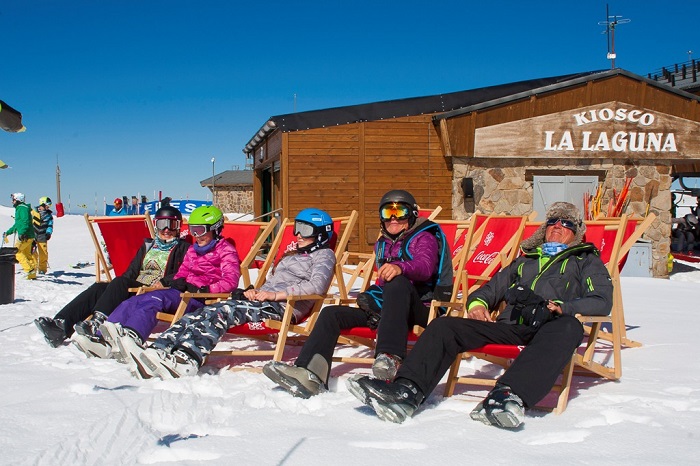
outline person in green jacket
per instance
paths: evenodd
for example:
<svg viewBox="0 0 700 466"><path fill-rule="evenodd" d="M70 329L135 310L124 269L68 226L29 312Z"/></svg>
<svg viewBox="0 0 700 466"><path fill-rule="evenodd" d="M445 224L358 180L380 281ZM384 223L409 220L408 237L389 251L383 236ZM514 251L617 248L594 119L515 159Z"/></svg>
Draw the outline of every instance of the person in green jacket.
<svg viewBox="0 0 700 466"><path fill-rule="evenodd" d="M15 223L3 235L4 242L8 242L8 236L16 233L20 242L15 244L18 249L16 256L18 261L26 273L26 278L32 280L36 278L36 271L37 263L32 251L35 236L32 219L31 206L25 202L25 197L23 193L18 192L11 194L12 203L15 209Z"/></svg>

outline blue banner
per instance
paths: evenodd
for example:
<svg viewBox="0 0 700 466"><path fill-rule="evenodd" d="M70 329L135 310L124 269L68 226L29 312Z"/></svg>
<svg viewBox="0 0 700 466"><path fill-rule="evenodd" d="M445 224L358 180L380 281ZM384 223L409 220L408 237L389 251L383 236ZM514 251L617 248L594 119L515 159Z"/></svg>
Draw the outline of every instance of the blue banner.
<svg viewBox="0 0 700 466"><path fill-rule="evenodd" d="M170 205L180 211L184 215L189 215L196 208L201 206L212 205L212 201L190 200L171 200ZM138 212L135 206L128 206L123 210L125 211L124 215L144 214L146 211L152 216L160 207L160 201L153 201L145 204L138 204ZM114 209L114 205L107 204L105 210L105 215L109 215Z"/></svg>

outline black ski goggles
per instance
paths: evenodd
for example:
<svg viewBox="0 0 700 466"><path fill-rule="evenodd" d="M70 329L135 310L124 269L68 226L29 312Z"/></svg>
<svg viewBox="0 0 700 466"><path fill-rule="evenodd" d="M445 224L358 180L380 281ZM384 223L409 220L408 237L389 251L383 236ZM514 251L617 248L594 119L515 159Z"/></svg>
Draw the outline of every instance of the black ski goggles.
<svg viewBox="0 0 700 466"><path fill-rule="evenodd" d="M555 225L559 223L565 228L571 230L575 234L577 230L577 225L573 220L561 218L550 218L546 220L546 226L551 226Z"/></svg>
<svg viewBox="0 0 700 466"><path fill-rule="evenodd" d="M205 225L194 225L190 224L188 227L189 231L190 234L195 237L200 237L213 230L213 226L211 225L203 224Z"/></svg>
<svg viewBox="0 0 700 466"><path fill-rule="evenodd" d="M398 220L403 220L409 218L411 214L411 208L405 204L397 203L389 203L381 206L379 213L382 221L389 221L393 216Z"/></svg>
<svg viewBox="0 0 700 466"><path fill-rule="evenodd" d="M155 228L160 231L168 229L172 231L179 230L180 228L180 220L173 218L155 218Z"/></svg>
<svg viewBox="0 0 700 466"><path fill-rule="evenodd" d="M295 236L299 235L303 238L309 238L314 236L315 230L315 226L311 224L302 221L296 220L294 224L294 234Z"/></svg>

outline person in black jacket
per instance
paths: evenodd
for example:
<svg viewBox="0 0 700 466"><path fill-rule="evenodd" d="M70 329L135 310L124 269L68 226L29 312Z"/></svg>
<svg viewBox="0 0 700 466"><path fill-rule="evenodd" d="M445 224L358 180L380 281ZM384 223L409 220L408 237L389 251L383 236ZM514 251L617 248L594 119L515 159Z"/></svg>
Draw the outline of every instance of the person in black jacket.
<svg viewBox="0 0 700 466"><path fill-rule="evenodd" d="M51 346L58 347L74 333L74 326L99 326L119 304L130 296L128 288L147 286L163 287L168 285L178 270L190 245L179 238L182 215L175 207L168 206L155 211L154 220L157 234L155 239L147 238L124 273L107 283L95 283L78 295L53 317L40 317L34 320L36 325ZM92 314L92 319L84 320Z"/></svg>
<svg viewBox="0 0 700 466"><path fill-rule="evenodd" d="M578 209L572 203L554 202L548 210L545 223L530 237L521 244L522 255L495 275L491 280L469 296L467 318L445 317L433 320L422 335L399 369L393 384L365 376L350 378L347 383L349 391L364 403L372 407L381 419L399 423L410 417L422 402L432 391L458 355L490 343L526 346L513 363L499 378L494 388L471 413L472 419L500 427L513 428L520 426L524 419L524 408L533 406L545 397L583 339L583 328L576 315L608 315L612 309L613 295L612 282L596 248L590 243L581 243L586 229ZM494 321L489 312L497 308L500 301L506 301L505 308Z"/></svg>

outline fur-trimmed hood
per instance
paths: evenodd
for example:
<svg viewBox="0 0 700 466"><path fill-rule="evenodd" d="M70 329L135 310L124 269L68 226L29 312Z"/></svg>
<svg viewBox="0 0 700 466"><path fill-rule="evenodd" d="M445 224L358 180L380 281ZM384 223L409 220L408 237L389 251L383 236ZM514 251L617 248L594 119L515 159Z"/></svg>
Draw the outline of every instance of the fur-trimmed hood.
<svg viewBox="0 0 700 466"><path fill-rule="evenodd" d="M546 219L555 218L569 219L575 222L577 226L575 237L568 246L574 246L580 244L583 240L586 230L586 226L579 210L575 205L567 202L555 202L548 209L546 215ZM530 250L541 246L545 241L545 234L547 226L545 221L532 235L521 243L521 248L525 250Z"/></svg>

